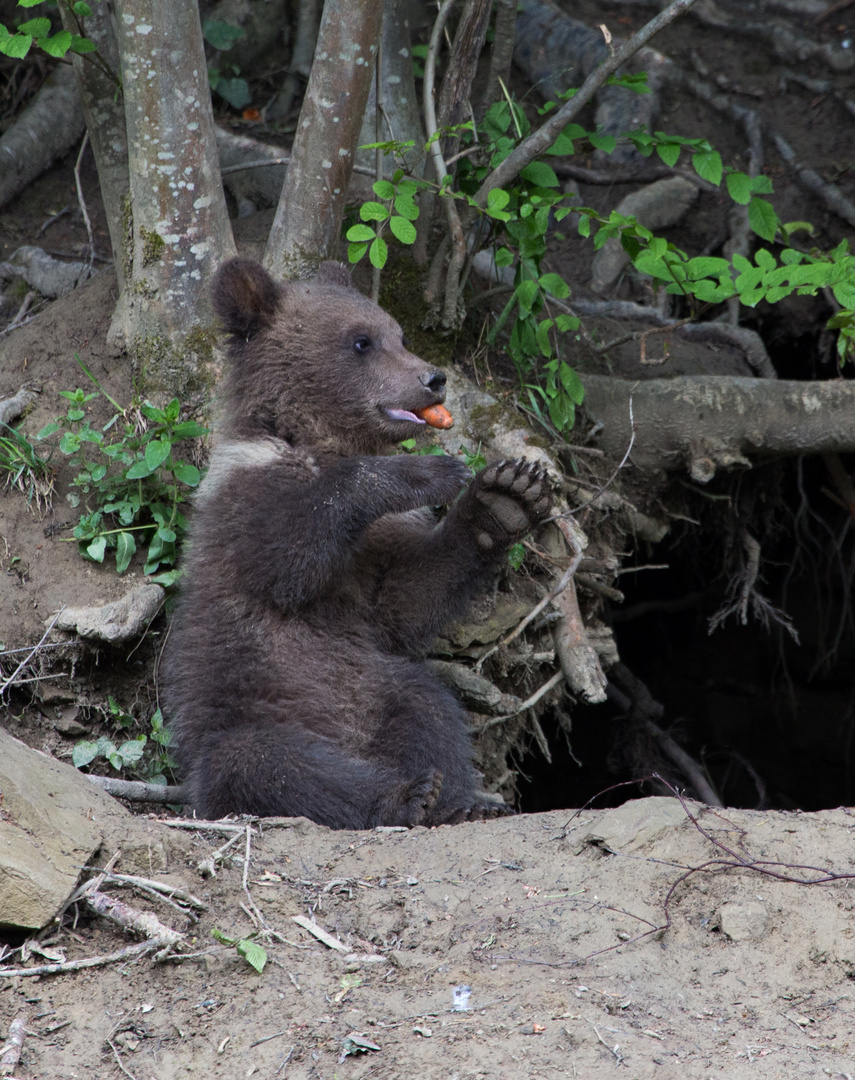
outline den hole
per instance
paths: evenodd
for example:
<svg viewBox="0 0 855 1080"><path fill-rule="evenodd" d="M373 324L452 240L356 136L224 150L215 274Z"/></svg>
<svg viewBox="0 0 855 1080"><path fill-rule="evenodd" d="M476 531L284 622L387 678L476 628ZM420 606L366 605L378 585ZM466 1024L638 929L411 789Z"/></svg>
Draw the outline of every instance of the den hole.
<svg viewBox="0 0 855 1080"><path fill-rule="evenodd" d="M657 724L696 761L726 807L815 811L855 802L855 641L851 589L855 560L853 513L837 502L824 460L818 456L755 468L739 482L724 479L718 493L729 491L734 514L708 513L693 503L702 527L679 527L658 547L637 555L638 563L668 563L668 569L625 574L619 579L626 603L610 611L622 663L663 708ZM596 806L615 805L640 794L666 793L654 780L626 787L626 783L658 772L683 789L688 782L661 753L639 717L629 716L618 700L600 706L574 706L569 734L549 714L540 719L553 759L549 765L535 744L519 762L519 805L526 812L578 807L598 795ZM799 642L772 616L768 630L752 614L744 627L733 614L711 635L708 623L726 601L727 586L739 563L731 557L741 523L762 543L761 576L756 586L768 603L792 620ZM854 457L841 459L850 476L855 468Z"/></svg>

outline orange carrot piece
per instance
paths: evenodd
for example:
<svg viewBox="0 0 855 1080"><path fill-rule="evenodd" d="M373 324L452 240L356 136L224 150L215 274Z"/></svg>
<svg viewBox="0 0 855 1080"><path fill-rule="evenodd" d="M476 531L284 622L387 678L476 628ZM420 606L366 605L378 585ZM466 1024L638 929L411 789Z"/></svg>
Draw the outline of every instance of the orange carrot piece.
<svg viewBox="0 0 855 1080"><path fill-rule="evenodd" d="M441 429L450 429L453 425L454 421L452 416L448 410L441 404L437 404L418 411L416 415L425 421L430 427Z"/></svg>

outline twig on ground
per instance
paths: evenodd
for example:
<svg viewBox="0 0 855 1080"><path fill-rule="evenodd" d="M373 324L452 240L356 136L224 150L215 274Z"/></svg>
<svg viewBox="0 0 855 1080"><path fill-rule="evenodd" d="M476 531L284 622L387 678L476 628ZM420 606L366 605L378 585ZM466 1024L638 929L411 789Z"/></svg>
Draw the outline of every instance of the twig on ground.
<svg viewBox="0 0 855 1080"><path fill-rule="evenodd" d="M94 236L82 189L81 176L81 166L84 153L89 143L89 136L87 131L84 135L74 170L75 182L78 202L83 218L87 233L89 254L88 262L85 271L81 273L77 283L78 285L91 276L95 253Z"/></svg>
<svg viewBox="0 0 855 1080"><path fill-rule="evenodd" d="M43 636L37 644L20 663L12 674L0 686L0 699L7 689L15 683L18 675L30 662L42 646L62 613L66 609L64 604L53 618L47 628Z"/></svg>
<svg viewBox="0 0 855 1080"><path fill-rule="evenodd" d="M26 1023L23 1016L17 1016L11 1021L7 1040L0 1049L0 1072L4 1077L9 1076L14 1072L19 1062L26 1033Z"/></svg>
<svg viewBox="0 0 855 1080"><path fill-rule="evenodd" d="M29 311L34 301L38 295L36 291L31 290L25 296L18 310L6 329L10 330L20 325Z"/></svg>
<svg viewBox="0 0 855 1080"><path fill-rule="evenodd" d="M556 687L565 677L563 671L559 670L533 694L510 713L492 718L473 730L479 734L508 720L533 707L550 691ZM541 747L542 751L546 744L544 739ZM542 730L538 740L540 744L542 737ZM544 755L549 758L548 748ZM536 729L535 734L538 734Z"/></svg>
<svg viewBox="0 0 855 1080"><path fill-rule="evenodd" d="M246 825L246 833L244 863L242 877L242 887L248 903L249 914L257 929L268 929L265 919L252 898L248 884L248 876L251 857L251 842L252 830L251 825Z"/></svg>
<svg viewBox="0 0 855 1080"><path fill-rule="evenodd" d="M140 781L132 781L92 774L85 774L90 781L112 796L133 801L141 801L159 803L180 804L184 802L184 787L180 785L161 785Z"/></svg>
<svg viewBox="0 0 855 1080"><path fill-rule="evenodd" d="M349 953L351 950L338 939L330 934L314 921L302 915L292 916L292 920L310 933L329 948L342 953Z"/></svg>
<svg viewBox="0 0 855 1080"><path fill-rule="evenodd" d="M582 558L583 552L579 550L559 580L534 608L522 619L512 632L485 653L478 661L475 666L475 670L479 671L485 661L495 653L499 648L507 645L518 637L526 628L567 586L575 573Z"/></svg>
<svg viewBox="0 0 855 1080"><path fill-rule="evenodd" d="M106 1040L113 1053L117 1063L122 1073L123 1073L132 1080L137 1080L134 1076L123 1064L117 1048L110 1038Z"/></svg>
<svg viewBox="0 0 855 1080"><path fill-rule="evenodd" d="M110 954L78 960L39 965L28 968L0 968L0 977L14 977L37 976L64 973L92 968L138 958L154 950L157 946L156 942L146 941L122 949Z"/></svg>

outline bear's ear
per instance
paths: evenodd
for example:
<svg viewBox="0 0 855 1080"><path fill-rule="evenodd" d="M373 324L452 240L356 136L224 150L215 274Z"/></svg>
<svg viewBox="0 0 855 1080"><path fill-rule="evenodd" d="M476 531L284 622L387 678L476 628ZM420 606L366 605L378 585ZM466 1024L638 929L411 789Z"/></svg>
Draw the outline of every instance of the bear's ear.
<svg viewBox="0 0 855 1080"><path fill-rule="evenodd" d="M318 284L337 286L351 289L355 288L349 269L344 264L334 261L325 261L320 264L317 275Z"/></svg>
<svg viewBox="0 0 855 1080"><path fill-rule="evenodd" d="M247 257L236 257L225 262L216 273L212 285L214 309L230 334L245 340L272 323L282 294L280 288L259 262Z"/></svg>

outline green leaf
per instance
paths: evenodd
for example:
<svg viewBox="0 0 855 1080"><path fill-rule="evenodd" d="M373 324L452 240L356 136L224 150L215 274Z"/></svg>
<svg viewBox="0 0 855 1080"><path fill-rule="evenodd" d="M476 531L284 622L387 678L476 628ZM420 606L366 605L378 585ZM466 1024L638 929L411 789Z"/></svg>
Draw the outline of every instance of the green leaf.
<svg viewBox="0 0 855 1080"><path fill-rule="evenodd" d="M390 216L390 212L389 208L379 203L373 201L369 201L362 204L360 208L360 216L363 221L384 221Z"/></svg>
<svg viewBox="0 0 855 1080"><path fill-rule="evenodd" d="M396 193L395 185L387 180L379 180L372 185L373 192L381 199L390 200L394 198Z"/></svg>
<svg viewBox="0 0 855 1080"><path fill-rule="evenodd" d="M375 232L370 226L363 224L355 224L346 231L346 238L352 242L371 242L375 237Z"/></svg>
<svg viewBox="0 0 855 1080"><path fill-rule="evenodd" d="M167 419L165 411L159 408L148 401L144 401L140 407L140 412L148 419L157 423L166 423Z"/></svg>
<svg viewBox="0 0 855 1080"><path fill-rule="evenodd" d="M704 256L691 258L685 265L687 276L693 280L722 275L730 272L730 264L726 259Z"/></svg>
<svg viewBox="0 0 855 1080"><path fill-rule="evenodd" d="M552 356L553 352L549 333L554 324L553 319L545 319L538 323L536 334L536 340L539 348L543 356L548 359Z"/></svg>
<svg viewBox="0 0 855 1080"><path fill-rule="evenodd" d="M368 243L350 243L348 247L348 261L352 264L359 262L364 256L368 249Z"/></svg>
<svg viewBox="0 0 855 1080"><path fill-rule="evenodd" d="M557 329L561 332L576 331L581 325L579 318L571 315L562 313L557 316L555 321Z"/></svg>
<svg viewBox="0 0 855 1080"><path fill-rule="evenodd" d="M494 188L488 192L487 201L487 210L503 210L508 204L510 200L510 196L508 192L500 188Z"/></svg>
<svg viewBox="0 0 855 1080"><path fill-rule="evenodd" d="M765 200L758 197L752 197L748 206L748 217L749 225L755 233L768 242L774 241L777 231L779 219L771 205Z"/></svg>
<svg viewBox="0 0 855 1080"><path fill-rule="evenodd" d="M559 394L549 402L548 412L550 419L555 427L559 432L571 429L575 421L575 407L572 401L564 394Z"/></svg>
<svg viewBox="0 0 855 1080"><path fill-rule="evenodd" d="M189 438L201 437L208 434L208 429L194 421L184 421L175 425L172 431L172 436L173 442Z"/></svg>
<svg viewBox="0 0 855 1080"><path fill-rule="evenodd" d="M660 143L656 148L657 154L664 163L670 167L674 167L679 159L681 148L679 144L671 143Z"/></svg>
<svg viewBox="0 0 855 1080"><path fill-rule="evenodd" d="M247 939L243 939L237 942L236 947L237 952L260 974L262 973L267 961L267 953L257 942Z"/></svg>
<svg viewBox="0 0 855 1080"><path fill-rule="evenodd" d="M120 532L117 537L116 564L117 573L121 574L127 569L136 550L136 543L132 533L126 532Z"/></svg>
<svg viewBox="0 0 855 1080"><path fill-rule="evenodd" d="M186 462L176 462L173 467L173 472L177 479L189 487L196 488L201 480L201 474L198 468Z"/></svg>
<svg viewBox="0 0 855 1080"><path fill-rule="evenodd" d="M51 26L51 20L48 18L36 18L20 24L17 29L18 33L27 34L34 38L43 38L50 34Z"/></svg>
<svg viewBox="0 0 855 1080"><path fill-rule="evenodd" d="M102 535L95 538L85 549L86 556L93 561L100 563L104 560L106 549L106 537Z"/></svg>
<svg viewBox="0 0 855 1080"><path fill-rule="evenodd" d="M37 39L37 44L47 53L56 58L60 58L64 57L71 47L72 41L72 37L69 31L61 30L51 37Z"/></svg>
<svg viewBox="0 0 855 1080"><path fill-rule="evenodd" d="M125 475L127 479L133 480L145 478L155 471L150 468L145 460L140 460L130 467Z"/></svg>
<svg viewBox="0 0 855 1080"><path fill-rule="evenodd" d="M240 27L221 21L207 19L202 22L202 30L205 40L214 48L220 51L229 51L236 42L246 36L245 31Z"/></svg>
<svg viewBox="0 0 855 1080"><path fill-rule="evenodd" d="M92 762L98 754L98 743L94 741L81 741L75 745L72 751L72 761L76 768L80 768Z"/></svg>
<svg viewBox="0 0 855 1080"><path fill-rule="evenodd" d="M552 296L558 299L566 299L570 294L570 288L560 275L553 273L548 273L543 275L539 279L539 283L542 288Z"/></svg>
<svg viewBox="0 0 855 1080"><path fill-rule="evenodd" d="M121 760L123 765L132 765L138 763L142 756L147 742L147 735L141 734L136 738L125 742L117 748L117 754Z"/></svg>
<svg viewBox="0 0 855 1080"><path fill-rule="evenodd" d="M590 142L595 148L606 153L612 153L616 146L616 138L613 136L608 136L595 133L590 133L588 136Z"/></svg>
<svg viewBox="0 0 855 1080"><path fill-rule="evenodd" d="M72 6L72 12L79 18L85 18L92 15L92 10L85 0L77 0Z"/></svg>
<svg viewBox="0 0 855 1080"><path fill-rule="evenodd" d="M170 424L174 424L178 420L180 413L180 403L178 398L173 398L166 406L164 411L166 419Z"/></svg>
<svg viewBox="0 0 855 1080"><path fill-rule="evenodd" d="M27 35L23 35L19 34L11 35L7 33L5 37L0 37L0 53L4 54L14 59L23 59L27 54L32 44L33 39Z"/></svg>
<svg viewBox="0 0 855 1080"><path fill-rule="evenodd" d="M79 450L81 441L78 434L71 432L65 432L60 439L59 448L63 454L70 455Z"/></svg>
<svg viewBox="0 0 855 1080"><path fill-rule="evenodd" d="M397 214L402 217L410 221L416 221L419 215L419 209L411 195L405 194L398 194L394 200L394 207Z"/></svg>
<svg viewBox="0 0 855 1080"><path fill-rule="evenodd" d="M692 163L696 172L700 177L717 186L721 183L723 170L720 154L716 151L708 151L695 153L692 158Z"/></svg>
<svg viewBox="0 0 855 1080"><path fill-rule="evenodd" d="M252 97L247 81L241 78L218 78L215 89L217 94L236 110L242 109L251 102Z"/></svg>
<svg viewBox="0 0 855 1080"><path fill-rule="evenodd" d="M562 361L559 368L559 375L561 383L568 397L577 405L581 405L585 397L584 387L578 375L573 368Z"/></svg>
<svg viewBox="0 0 855 1080"><path fill-rule="evenodd" d="M388 256L388 248L386 243L382 238L378 236L371 245L369 251L369 260L374 268L381 269L385 266Z"/></svg>
<svg viewBox="0 0 855 1080"><path fill-rule="evenodd" d="M533 161L522 170L520 174L522 178L539 187L548 188L555 188L559 187L559 181L553 169L547 163L540 161Z"/></svg>
<svg viewBox="0 0 855 1080"><path fill-rule="evenodd" d="M531 309L538 297L538 287L536 282L530 279L520 282L515 291L515 295L521 311L523 315L527 315L531 313Z"/></svg>
<svg viewBox="0 0 855 1080"><path fill-rule="evenodd" d="M88 38L77 35L72 35L70 50L77 54L85 54L97 52L97 45Z"/></svg>
<svg viewBox="0 0 855 1080"><path fill-rule="evenodd" d="M408 220L402 217L396 216L391 216L389 223L390 229L392 233L401 243L409 245L414 243L416 239L416 230L413 224Z"/></svg>
<svg viewBox="0 0 855 1080"><path fill-rule="evenodd" d="M748 205L751 199L752 191L752 183L751 178L742 172L735 171L726 174L726 184L729 195L736 202L741 205Z"/></svg>
<svg viewBox="0 0 855 1080"><path fill-rule="evenodd" d="M145 452L145 462L149 469L152 473L162 465L168 458L171 452L172 448L171 442L166 439L154 439L146 445Z"/></svg>
<svg viewBox="0 0 855 1080"><path fill-rule="evenodd" d="M50 422L35 435L38 440L43 440L62 428L60 424L56 422Z"/></svg>

